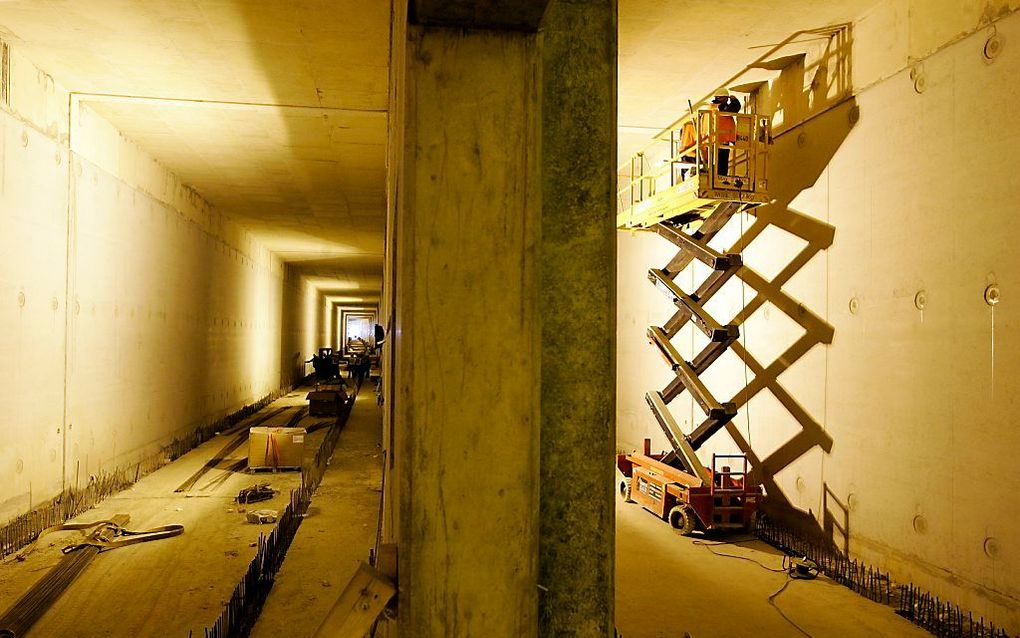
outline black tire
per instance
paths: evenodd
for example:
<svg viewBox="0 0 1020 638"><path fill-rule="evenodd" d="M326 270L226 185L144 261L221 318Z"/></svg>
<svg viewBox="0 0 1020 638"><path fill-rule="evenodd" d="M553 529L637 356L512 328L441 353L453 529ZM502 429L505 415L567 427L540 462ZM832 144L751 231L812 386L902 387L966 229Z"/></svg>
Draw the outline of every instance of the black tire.
<svg viewBox="0 0 1020 638"><path fill-rule="evenodd" d="M689 505L681 504L674 507L668 512L667 519L670 525L682 535L689 535L694 531L696 524L696 516L692 508Z"/></svg>
<svg viewBox="0 0 1020 638"><path fill-rule="evenodd" d="M629 476L621 480L619 486L619 493L624 502L633 502L633 499L631 497L631 484L632 480Z"/></svg>

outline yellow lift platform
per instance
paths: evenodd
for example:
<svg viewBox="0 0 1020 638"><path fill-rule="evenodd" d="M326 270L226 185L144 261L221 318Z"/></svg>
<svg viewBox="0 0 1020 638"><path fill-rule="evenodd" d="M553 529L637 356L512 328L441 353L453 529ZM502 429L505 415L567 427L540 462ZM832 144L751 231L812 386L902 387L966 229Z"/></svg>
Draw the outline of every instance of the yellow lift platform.
<svg viewBox="0 0 1020 638"><path fill-rule="evenodd" d="M771 142L771 118L761 114L724 112L711 107L694 111L660 134L647 146L631 158L629 167L624 166L620 172L621 187L618 192L617 227L621 229L649 229L659 223L669 222L673 225L683 225L705 218L723 202L739 203L748 208L768 202L768 147Z"/></svg>

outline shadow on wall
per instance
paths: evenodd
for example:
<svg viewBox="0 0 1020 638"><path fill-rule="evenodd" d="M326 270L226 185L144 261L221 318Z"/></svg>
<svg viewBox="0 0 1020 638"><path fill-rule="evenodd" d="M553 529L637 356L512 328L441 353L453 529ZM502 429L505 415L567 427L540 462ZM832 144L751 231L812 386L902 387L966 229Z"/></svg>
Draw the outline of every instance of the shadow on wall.
<svg viewBox="0 0 1020 638"><path fill-rule="evenodd" d="M826 43L812 54L809 63L807 53L801 52L780 56L753 66L759 69L780 71L780 75L771 82L761 85L752 96L758 112L773 114L773 134L779 136L839 104L851 96L852 84L852 23L844 23L807 31L793 39L795 43L806 40L808 45L820 39Z"/></svg>
<svg viewBox="0 0 1020 638"><path fill-rule="evenodd" d="M732 400L740 409L762 390L768 390L798 423L802 430L766 457L758 459L743 435L732 422L726 426L728 433L748 457L758 477L766 487L771 497L789 507L788 501L774 480L774 476L817 445L826 452L832 451L833 442L820 423L780 384L779 377L818 344L831 344L834 334L833 327L811 309L782 289L815 256L831 246L835 236L835 227L791 207L791 202L804 190L813 185L850 131L856 118L856 103L851 99L821 114L804 124L789 129L777 139L773 152L772 179L774 202L755 211L755 220L733 245L730 252L741 252L771 225L803 240L804 245L771 281L745 265L737 274L756 293L734 318L731 323L741 325L766 303L783 312L803 330L802 335L770 364L764 367L739 341L730 346L755 377Z"/></svg>
<svg viewBox="0 0 1020 638"><path fill-rule="evenodd" d="M833 544L845 555L849 555L850 521L850 511L849 504L844 502L825 484L823 488L823 506L822 504L824 538Z"/></svg>
<svg viewBox="0 0 1020 638"><path fill-rule="evenodd" d="M849 24L816 31L828 41L809 64L805 54L794 54L763 63L762 68L781 71L779 75L750 96L758 112L775 114L774 133L775 142L770 155L770 188L774 201L753 211L755 220L736 240L729 252L741 252L769 228L781 230L802 240L800 249L771 280L745 265L736 274L755 293L730 322L740 326L767 303L797 323L802 334L766 367L738 340L730 346L754 378L731 399L740 409L762 391L768 391L794 419L800 430L769 454L759 458L746 437L732 421L725 426L729 436L747 456L755 476L769 494L768 511L787 520L801 518L814 530L818 528L813 518L794 507L775 479L778 474L816 447L828 454L835 443L822 425L780 382L780 376L819 344L831 344L835 329L822 317L783 289L810 261L833 244L836 228L791 206L795 199L818 180L859 118L859 110L850 90L852 32ZM825 529L838 532L845 539L848 532L847 516L829 515L828 507L841 505L832 497L825 499Z"/></svg>

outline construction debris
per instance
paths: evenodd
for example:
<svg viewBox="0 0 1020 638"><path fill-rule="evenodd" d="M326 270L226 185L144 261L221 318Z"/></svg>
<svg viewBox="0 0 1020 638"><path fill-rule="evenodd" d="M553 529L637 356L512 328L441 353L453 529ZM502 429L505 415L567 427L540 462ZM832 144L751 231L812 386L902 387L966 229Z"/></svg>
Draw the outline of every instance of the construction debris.
<svg viewBox="0 0 1020 638"><path fill-rule="evenodd" d="M242 489L234 500L239 504L247 505L248 504L269 500L278 492L271 488L269 483L261 483Z"/></svg>
<svg viewBox="0 0 1020 638"><path fill-rule="evenodd" d="M275 523L278 517L278 513L276 510L263 509L259 510L254 510L246 512L246 518L249 523L262 524Z"/></svg>

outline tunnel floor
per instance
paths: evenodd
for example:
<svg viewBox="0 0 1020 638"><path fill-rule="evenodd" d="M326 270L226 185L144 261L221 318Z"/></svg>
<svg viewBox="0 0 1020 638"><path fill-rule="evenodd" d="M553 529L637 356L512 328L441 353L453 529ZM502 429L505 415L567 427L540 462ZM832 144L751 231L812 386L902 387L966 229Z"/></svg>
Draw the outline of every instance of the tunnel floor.
<svg viewBox="0 0 1020 638"><path fill-rule="evenodd" d="M381 500L383 457L381 452L382 412L376 403L374 394L365 385L341 434L323 481L316 491L305 519L292 542L268 599L251 634L252 638L266 638L284 636L312 636L362 562L367 560L376 538Z"/></svg>
<svg viewBox="0 0 1020 638"><path fill-rule="evenodd" d="M635 504L617 500L616 585L616 624L623 638L681 638L686 631L694 638L717 638L738 636L863 638L877 636L927 636L931 635L895 614L892 608L871 601L821 575L815 580L790 580L786 574L768 570L782 568L782 553L762 542L744 535L704 538L679 536L669 525ZM770 603L768 599L788 581L789 586ZM780 611L802 629L796 627L781 615ZM713 544L729 540L732 544Z"/></svg>
<svg viewBox="0 0 1020 638"><path fill-rule="evenodd" d="M174 523L184 524L184 535L102 552L27 633L30 637L175 636L201 635L215 621L255 554L259 534L269 534L275 525L248 523L234 498L242 488L266 481L278 492L272 500L254 504L249 508L283 511L289 501L290 490L300 485L300 472L254 473L225 469L247 456L247 444L240 446L214 468L203 474L186 494L174 491L221 451L234 435L220 435L68 522L80 523L108 519L119 513L132 517L126 528L138 530ZM313 623L304 633L310 635L329 607L367 552L376 534L382 466L381 455L376 445L381 435L381 413L371 392L361 393L337 444L330 466L290 549L254 635L302 635L293 631L302 621ZM62 532L47 537L22 563L11 558L0 564L0 608L7 609L61 559L61 548L79 538L76 532ZM288 394L247 419L249 423L279 408L305 406L306 388ZM328 428L318 429L306 436L305 459L310 462ZM293 409L278 413L261 425L283 427L294 414ZM305 415L298 424L306 428L324 420ZM275 624L285 614L289 631L281 633Z"/></svg>

